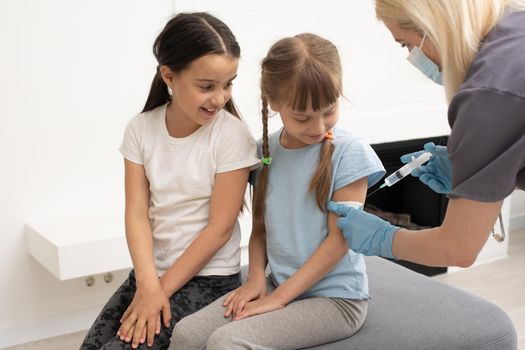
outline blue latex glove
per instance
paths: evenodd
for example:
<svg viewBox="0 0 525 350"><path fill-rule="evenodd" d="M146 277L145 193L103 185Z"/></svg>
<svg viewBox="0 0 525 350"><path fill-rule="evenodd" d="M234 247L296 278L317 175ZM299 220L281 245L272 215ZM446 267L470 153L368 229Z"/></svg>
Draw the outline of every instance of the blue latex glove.
<svg viewBox="0 0 525 350"><path fill-rule="evenodd" d="M433 155L425 165L415 169L411 173L411 175L419 178L419 180L431 188L435 192L444 194L449 193L452 189L452 173L451 164L448 155L448 151L446 146L437 146L431 142L424 145L424 150L404 155L400 158L402 163L407 163L411 161L412 157L416 157L420 155L425 151L429 152Z"/></svg>
<svg viewBox="0 0 525 350"><path fill-rule="evenodd" d="M367 255L377 255L389 258L395 259L392 252L392 241L395 233L399 228L376 216L355 208L332 201L328 201L327 210L334 212L340 217L337 221L337 226L341 229L350 249L355 252Z"/></svg>

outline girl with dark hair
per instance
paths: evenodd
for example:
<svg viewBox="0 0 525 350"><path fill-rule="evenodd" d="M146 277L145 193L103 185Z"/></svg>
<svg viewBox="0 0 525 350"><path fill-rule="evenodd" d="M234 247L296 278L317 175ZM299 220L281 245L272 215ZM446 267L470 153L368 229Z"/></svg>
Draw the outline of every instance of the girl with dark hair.
<svg viewBox="0 0 525 350"><path fill-rule="evenodd" d="M176 325L172 338L176 349L294 349L310 347L346 338L357 332L363 323L367 314L368 286L363 256L348 250L344 237L336 224L336 215L327 213L325 206L329 200L364 202L368 187L380 180L384 172L381 162L368 144L358 137L335 127L340 114L339 102L342 91L342 77L340 59L336 48L331 42L315 35L306 33L283 39L274 44L262 62L261 83L263 135L258 148L264 166L255 175L253 226L249 246L249 271L246 283L202 310L187 317ZM280 114L284 127L269 135L267 128L269 107ZM272 274L265 276L267 264Z"/></svg>
<svg viewBox="0 0 525 350"><path fill-rule="evenodd" d="M130 121L126 129L120 150L125 159L126 207L125 211L126 237L134 268L127 279L106 304L85 338L80 349L122 349L127 348L168 349L174 325L182 318L198 310L240 285L240 230L237 218L242 205L250 169L261 162L256 156L256 144L244 122L239 117L231 98L232 81L236 78L240 49L234 36L223 22L206 13L182 13L170 20L154 42L153 50L158 66L144 110Z"/></svg>

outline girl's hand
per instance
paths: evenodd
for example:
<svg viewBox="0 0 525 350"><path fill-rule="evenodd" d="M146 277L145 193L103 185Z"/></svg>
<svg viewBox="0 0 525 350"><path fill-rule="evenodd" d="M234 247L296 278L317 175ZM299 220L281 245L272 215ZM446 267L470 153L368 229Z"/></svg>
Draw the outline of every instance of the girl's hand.
<svg viewBox="0 0 525 350"><path fill-rule="evenodd" d="M255 277L250 279L244 284L230 293L226 298L223 304L226 309L223 317L230 317L231 314L234 319L243 309L248 302L264 297L266 294L266 279L263 274L262 277Z"/></svg>
<svg viewBox="0 0 525 350"><path fill-rule="evenodd" d="M249 302L245 305L244 309L234 317L234 321L241 320L248 317L269 312L278 310L284 308L285 304L281 300L276 297L275 293L273 293L256 300Z"/></svg>
<svg viewBox="0 0 525 350"><path fill-rule="evenodd" d="M171 312L168 298L157 279L155 283L150 283L138 287L132 302L123 315L120 321L122 323L117 333L121 340L128 342L132 341L132 348L136 348L147 340L148 346L152 346L155 334L160 334L160 313L162 313L165 327L169 327L171 318Z"/></svg>

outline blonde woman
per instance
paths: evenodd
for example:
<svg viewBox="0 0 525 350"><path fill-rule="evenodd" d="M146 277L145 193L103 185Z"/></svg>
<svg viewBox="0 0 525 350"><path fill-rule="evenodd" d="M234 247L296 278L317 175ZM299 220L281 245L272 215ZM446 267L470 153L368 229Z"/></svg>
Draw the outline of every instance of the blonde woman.
<svg viewBox="0 0 525 350"><path fill-rule="evenodd" d="M447 194L450 199L442 226L418 231L400 229L370 214L331 202L328 208L342 217L337 221L353 251L369 255L381 255L433 266L456 266L467 267L473 264L486 241L502 207L503 200L517 187L525 189L525 54L525 5L524 1L502 0L375 0L376 15L391 32L394 40L409 51L408 60L432 80L444 85L449 104L448 117L451 128L448 147L427 144L424 148L434 155L428 164L412 173L435 191ZM406 162L411 156L407 155L401 158Z"/></svg>

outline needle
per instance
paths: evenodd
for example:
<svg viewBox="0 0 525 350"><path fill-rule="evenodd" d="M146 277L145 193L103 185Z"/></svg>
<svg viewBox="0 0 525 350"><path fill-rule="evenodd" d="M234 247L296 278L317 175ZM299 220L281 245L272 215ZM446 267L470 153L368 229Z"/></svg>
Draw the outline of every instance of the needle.
<svg viewBox="0 0 525 350"><path fill-rule="evenodd" d="M385 184L382 185L367 195L366 198L367 198L375 193L379 190L385 187L387 185Z"/></svg>

